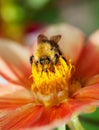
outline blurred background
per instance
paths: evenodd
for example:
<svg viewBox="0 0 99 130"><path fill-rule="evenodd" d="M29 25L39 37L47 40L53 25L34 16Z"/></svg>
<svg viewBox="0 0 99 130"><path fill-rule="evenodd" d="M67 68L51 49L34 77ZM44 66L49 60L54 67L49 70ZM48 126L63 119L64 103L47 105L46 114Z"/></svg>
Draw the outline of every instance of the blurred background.
<svg viewBox="0 0 99 130"><path fill-rule="evenodd" d="M55 23L64 22L68 23L80 28L84 33L88 36L93 32L99 28L99 0L0 0L0 37L11 39L15 41L17 41L22 44L28 44L29 40L29 36L34 33L36 33L42 28L45 26ZM98 130L99 128L99 110L97 109L94 113L90 114L81 115L80 118L86 130Z"/></svg>
<svg viewBox="0 0 99 130"><path fill-rule="evenodd" d="M88 35L92 33L94 31L99 27L99 0L0 0L0 36L2 37L6 37L20 42L23 43L25 36L30 33L33 32L37 31L44 26L50 24L61 22L66 22L70 24L74 25L78 27Z"/></svg>

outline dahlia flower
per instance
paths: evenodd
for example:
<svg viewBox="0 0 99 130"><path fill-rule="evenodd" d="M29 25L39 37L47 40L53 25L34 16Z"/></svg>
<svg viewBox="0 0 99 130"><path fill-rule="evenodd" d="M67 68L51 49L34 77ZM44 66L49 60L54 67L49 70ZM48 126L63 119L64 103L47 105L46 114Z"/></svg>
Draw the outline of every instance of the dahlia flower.
<svg viewBox="0 0 99 130"><path fill-rule="evenodd" d="M90 112L94 110L95 106L99 106L99 31L97 31L89 37L87 41L84 34L78 29L72 26L65 24L60 24L58 25L54 25L41 30L40 34L38 38L38 42L33 43L33 48L30 50L22 46L10 41L2 39L0 41L0 75L8 81L4 83L0 83L0 129L3 130L24 130L22 129L31 130L39 129L45 130L52 129L58 127L67 123L72 119L78 115L83 112ZM54 46L54 52L51 48L52 41L58 46L58 51ZM49 56L47 61L39 59L42 58L44 54ZM45 43L46 41L47 48L43 46L43 49L39 46ZM32 54L35 58L31 57L31 64L29 63L29 59ZM56 50L62 54L55 54ZM44 43L38 43L42 41ZM51 44L47 43L51 41ZM57 55L57 58L53 57Z"/></svg>

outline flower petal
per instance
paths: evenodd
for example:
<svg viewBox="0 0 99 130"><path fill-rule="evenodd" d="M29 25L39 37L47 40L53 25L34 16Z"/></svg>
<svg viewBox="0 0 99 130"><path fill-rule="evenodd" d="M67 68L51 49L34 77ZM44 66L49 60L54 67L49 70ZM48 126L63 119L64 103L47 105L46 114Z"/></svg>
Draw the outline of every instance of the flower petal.
<svg viewBox="0 0 99 130"><path fill-rule="evenodd" d="M71 58L73 62L76 62L79 57L80 54L83 47L83 43L85 39L85 37L83 33L78 29L70 25L66 24L55 24L57 25L53 25L46 28L45 29L43 32L44 34L50 38L50 36L57 35L59 34L63 36L62 37L60 41L59 42L60 47L62 50L67 59L70 58Z"/></svg>
<svg viewBox="0 0 99 130"><path fill-rule="evenodd" d="M91 36L89 39L87 44L84 48L80 57L78 61L77 65L76 69L77 67L77 73L76 75L82 78L87 78L93 76L97 74L99 74L99 31L96 32L92 35Z"/></svg>
<svg viewBox="0 0 99 130"><path fill-rule="evenodd" d="M3 130L8 130L12 129L14 130L18 130L23 127L27 125L32 119L32 122L35 122L40 116L43 110L44 109L40 106L33 106L33 104L29 104L24 106L23 106L14 110L6 112L2 115L0 117L0 128Z"/></svg>
<svg viewBox="0 0 99 130"><path fill-rule="evenodd" d="M11 109L16 107L21 106L25 104L33 102L33 98L31 94L28 90L21 86L16 85L9 83L5 84L0 84L0 109Z"/></svg>
<svg viewBox="0 0 99 130"><path fill-rule="evenodd" d="M99 106L99 83L96 84L92 85L91 85L87 87L85 87L80 90L73 95L73 98L79 99L77 98L85 100L89 99L92 100L92 101L95 105L95 102L97 106L97 102Z"/></svg>
<svg viewBox="0 0 99 130"><path fill-rule="evenodd" d="M88 106L90 102L89 100L85 101L81 100L75 100L71 99L65 103L63 103L57 106L54 106L50 108L45 108L45 109L40 117L37 121L32 123L32 121L28 129L25 130L40 130L38 129L43 130L49 130L62 125L66 124L69 119L75 114L78 114L83 108L87 107L87 104Z"/></svg>
<svg viewBox="0 0 99 130"><path fill-rule="evenodd" d="M28 79L29 75L31 74L29 62L29 52L23 47L11 41L6 40L2 40L1 38L0 43L0 58L1 56L0 61L0 71L1 75L2 75L7 79L12 82L19 82L19 83L23 81L24 84L29 82Z"/></svg>
<svg viewBox="0 0 99 130"><path fill-rule="evenodd" d="M85 82L85 86L87 86L97 84L99 83L99 74L94 76L93 76L87 80Z"/></svg>
<svg viewBox="0 0 99 130"><path fill-rule="evenodd" d="M16 129L21 129L21 130L26 128L27 130L31 129L36 130L34 129L46 130L46 129L48 130L52 128L54 128L64 124L74 115L72 114L76 114L84 108L85 108L85 106L89 105L90 101L89 100L85 101L76 99L72 99L68 101L68 102L60 104L60 105L47 108L44 108L44 106L34 106L32 103L21 107L16 109L16 110L9 111L4 113L0 116L0 128L5 129L3 130Z"/></svg>

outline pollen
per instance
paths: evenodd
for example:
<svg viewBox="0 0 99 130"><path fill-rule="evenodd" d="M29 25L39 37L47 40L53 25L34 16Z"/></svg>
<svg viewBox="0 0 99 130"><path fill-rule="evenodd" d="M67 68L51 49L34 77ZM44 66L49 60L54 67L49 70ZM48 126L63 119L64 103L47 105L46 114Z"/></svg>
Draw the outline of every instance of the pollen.
<svg viewBox="0 0 99 130"><path fill-rule="evenodd" d="M67 63L62 57L61 55L59 58L59 59L58 63L54 65L48 64L45 65L46 70L44 70L43 66L40 64L32 64L32 71L33 83L31 88L31 92L32 91L36 102L42 104L43 102L43 104L48 106L51 105L60 104L58 103L63 102L67 99L68 99L69 90L71 77L73 73L74 69L74 67L71 63L71 61L69 61L68 65Z"/></svg>

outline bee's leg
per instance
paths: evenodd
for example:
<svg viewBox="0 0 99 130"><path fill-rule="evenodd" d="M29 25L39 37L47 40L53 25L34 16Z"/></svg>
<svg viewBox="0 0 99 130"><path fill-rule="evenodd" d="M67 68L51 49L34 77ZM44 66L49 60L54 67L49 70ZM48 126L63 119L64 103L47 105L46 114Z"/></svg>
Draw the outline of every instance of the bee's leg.
<svg viewBox="0 0 99 130"><path fill-rule="evenodd" d="M54 58L55 56L55 63L56 65L59 59L59 55L55 54Z"/></svg>
<svg viewBox="0 0 99 130"><path fill-rule="evenodd" d="M69 64L66 58L62 56L62 57L67 64L68 66Z"/></svg>
<svg viewBox="0 0 99 130"><path fill-rule="evenodd" d="M44 64L42 64L42 68L41 75L42 76L44 69Z"/></svg>
<svg viewBox="0 0 99 130"><path fill-rule="evenodd" d="M48 72L47 68L44 68L44 64L42 70L44 72Z"/></svg>
<svg viewBox="0 0 99 130"><path fill-rule="evenodd" d="M33 62L33 60L34 56L32 55L29 60L30 62L31 65Z"/></svg>

